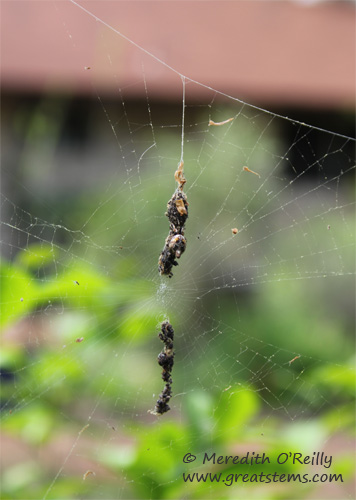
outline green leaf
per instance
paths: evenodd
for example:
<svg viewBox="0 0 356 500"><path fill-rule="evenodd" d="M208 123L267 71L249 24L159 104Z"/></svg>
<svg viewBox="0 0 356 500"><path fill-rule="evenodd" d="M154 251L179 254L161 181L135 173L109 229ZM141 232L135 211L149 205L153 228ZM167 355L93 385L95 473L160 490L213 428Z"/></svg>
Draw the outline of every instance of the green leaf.
<svg viewBox="0 0 356 500"><path fill-rule="evenodd" d="M192 435L197 439L197 446L201 446L205 441L205 436L210 436L213 428L216 424L214 416L214 401L211 395L207 392L196 389L188 394L185 400L185 407L192 430Z"/></svg>
<svg viewBox="0 0 356 500"><path fill-rule="evenodd" d="M121 316L120 327L120 332L123 337L131 339L133 341L141 341L143 337L145 337L157 335L158 327L158 319L161 312L161 308L155 307L155 303L146 302L144 303L137 303L124 312Z"/></svg>
<svg viewBox="0 0 356 500"><path fill-rule="evenodd" d="M218 440L226 441L231 443L231 440L245 433L246 426L250 423L252 418L256 415L259 409L259 402L258 397L255 392L242 386L234 386L227 391L223 392L218 401L217 409L215 414L217 422L219 426L219 431L216 436Z"/></svg>
<svg viewBox="0 0 356 500"><path fill-rule="evenodd" d="M3 421L2 425L3 431L13 435L18 438L19 436L28 443L33 444L43 443L51 434L54 423L54 414L47 406L40 404L33 404L32 406L20 407L14 409Z"/></svg>
<svg viewBox="0 0 356 500"><path fill-rule="evenodd" d="M17 254L15 262L16 263L24 267L32 269L37 269L48 264L53 264L57 258L58 252L55 247L47 243L40 243L36 244L30 244L27 248L23 249Z"/></svg>
<svg viewBox="0 0 356 500"><path fill-rule="evenodd" d="M37 307L38 289L38 285L31 275L19 267L13 266L9 264L2 264L0 270L1 277L0 281L1 285L0 291L2 304L0 316L0 324L4 325L16 320L17 319Z"/></svg>
<svg viewBox="0 0 356 500"><path fill-rule="evenodd" d="M354 396L356 392L356 370L354 366L340 365L332 365L334 366L324 365L314 371L311 378L314 383L327 387L333 391L334 393Z"/></svg>

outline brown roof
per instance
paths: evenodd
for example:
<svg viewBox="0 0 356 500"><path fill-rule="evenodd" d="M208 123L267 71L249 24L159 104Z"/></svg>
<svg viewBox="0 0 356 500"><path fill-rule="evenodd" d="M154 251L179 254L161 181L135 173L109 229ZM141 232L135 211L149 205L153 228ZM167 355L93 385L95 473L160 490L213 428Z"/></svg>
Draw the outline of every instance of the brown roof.
<svg viewBox="0 0 356 500"><path fill-rule="evenodd" d="M182 87L179 73L215 89L254 103L273 103L277 104L336 107L355 106L355 6L349 2L316 2L309 4L305 1L168 1L82 1L78 2L103 21L167 64L173 71L157 61L70 1L1 0L2 18L2 82L5 87L19 90L68 90L81 93L93 92L93 86L98 93L106 91L115 94L119 87L127 86L126 91L135 96L144 96L143 74L151 97L181 98ZM193 94L203 95L204 89L191 83L187 89Z"/></svg>

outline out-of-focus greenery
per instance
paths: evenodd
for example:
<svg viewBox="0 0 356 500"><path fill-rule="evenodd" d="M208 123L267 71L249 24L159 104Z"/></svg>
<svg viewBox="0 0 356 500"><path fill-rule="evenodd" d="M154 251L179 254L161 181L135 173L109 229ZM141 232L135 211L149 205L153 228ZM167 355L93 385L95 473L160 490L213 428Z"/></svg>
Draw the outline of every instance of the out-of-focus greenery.
<svg viewBox="0 0 356 500"><path fill-rule="evenodd" d="M131 498L135 499L204 498L299 498L309 492L310 484L286 483L233 485L183 482L182 473L207 472L228 474L311 473L302 464L273 465L282 451L309 454L321 450L333 434L349 440L354 424L355 371L350 317L340 315L342 296L329 290L337 276L320 284L328 269L339 271L344 286L350 286L338 265L341 251L344 267L353 256L342 249L350 244L348 213L343 211L343 222L323 217L320 206L308 208L308 217L295 224L299 207L288 207L288 195L294 201L298 196L288 190L279 170L268 176L282 147L270 135L260 139L261 122L255 131L250 117L245 117L227 138L223 129L212 130L207 148L187 141L185 153L189 215L187 230L188 247L172 280L158 278L157 257L169 229L163 210L175 187L173 175L180 146L176 136L163 133L156 138L159 155L144 158L133 179L126 170L109 188L106 183L55 208L61 212L61 225L47 221L50 238L41 237L43 226L36 220L28 229L29 243L1 266L1 322L4 334L0 360L2 375L2 431L22 447L2 473L2 498ZM173 411L157 419L148 413L162 387L156 357L162 346L156 337L157 325L167 314L176 328ZM249 450L267 454L273 464L240 466L201 464L204 454L243 455ZM353 473L352 457L347 449L334 454L332 467L321 472L343 474L346 481ZM259 190L259 177L252 175L236 178L247 158L262 177L266 175L265 190ZM181 461L186 453L197 455L197 461L187 465ZM232 226L241 229L236 238L231 235ZM301 280L316 271L316 280ZM330 296L337 306L332 311Z"/></svg>

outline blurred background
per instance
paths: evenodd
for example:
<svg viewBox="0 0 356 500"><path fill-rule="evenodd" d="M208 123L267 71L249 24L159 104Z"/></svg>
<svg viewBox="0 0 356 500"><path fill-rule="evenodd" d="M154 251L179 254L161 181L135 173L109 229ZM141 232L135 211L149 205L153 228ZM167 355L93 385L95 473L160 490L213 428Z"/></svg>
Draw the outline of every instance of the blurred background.
<svg viewBox="0 0 356 500"><path fill-rule="evenodd" d="M352 498L354 494L354 410L355 378L354 330L355 3L348 1L127 2L1 1L2 170L1 175L1 339L2 497L10 499L65 498L137 499L182 498ZM186 226L187 247L171 280L158 276L157 261L169 229L165 207L176 186L173 177L181 156L183 106L184 110L184 156L189 215ZM344 482L251 484L184 483L181 473L343 473ZM204 452L238 456L248 452L264 452L274 460L281 452L324 452L334 458L330 469L297 465L201 466ZM168 317L175 330L172 411L158 418L150 414L163 387L156 358L163 346L157 336L160 323ZM182 457L189 452L198 456L196 464L182 464ZM209 120L220 122L234 118L223 126L209 125Z"/></svg>

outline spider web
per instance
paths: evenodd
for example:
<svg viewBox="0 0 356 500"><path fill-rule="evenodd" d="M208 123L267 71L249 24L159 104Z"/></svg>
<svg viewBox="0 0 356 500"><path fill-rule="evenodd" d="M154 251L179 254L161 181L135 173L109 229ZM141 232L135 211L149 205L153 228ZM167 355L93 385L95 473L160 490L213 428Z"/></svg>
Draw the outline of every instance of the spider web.
<svg viewBox="0 0 356 500"><path fill-rule="evenodd" d="M8 165L4 165L2 203L2 246L3 376L2 419L6 445L18 447L18 457L11 451L4 470L3 485L8 498L73 498L110 498L246 498L246 484L237 490L214 484L189 484L182 481L182 471L211 470L182 464L182 457L189 452L201 458L205 452L236 456L257 450L274 456L289 450L310 454L321 449L334 457L336 473L351 454L347 435L352 420L354 265L354 138L303 123L248 104L188 78L130 40L90 12L90 5L82 12L85 22L100 23L104 48L109 75L118 83L116 100L97 90L95 65L83 67L96 101L86 119L90 124L90 148L75 149L64 132L61 151L43 131L24 142L20 175L13 177ZM189 212L185 230L188 245L170 279L158 273L158 258L170 228L165 207L177 187L173 175L183 159ZM168 318L175 330L175 357L171 411L159 418L150 414L163 387L156 354L163 348L157 336L161 322ZM132 82L116 70L118 57L111 40L130 45L138 78ZM164 105L155 94L155 79L167 77L182 95L179 107ZM288 489L253 487L257 497L306 495L301 486L291 482ZM64 18L64 39L70 39L75 54L79 43L85 43ZM352 497L350 486L341 485L334 498ZM40 112L48 118L53 101L44 101ZM52 125L63 111L55 110ZM58 16L62 19L61 4L57 4ZM287 472L307 471L291 467Z"/></svg>

